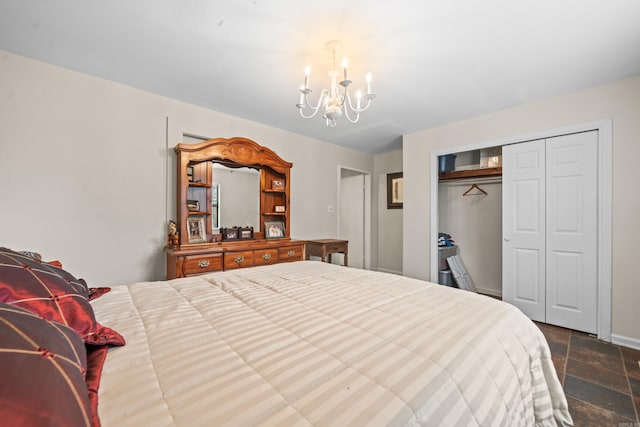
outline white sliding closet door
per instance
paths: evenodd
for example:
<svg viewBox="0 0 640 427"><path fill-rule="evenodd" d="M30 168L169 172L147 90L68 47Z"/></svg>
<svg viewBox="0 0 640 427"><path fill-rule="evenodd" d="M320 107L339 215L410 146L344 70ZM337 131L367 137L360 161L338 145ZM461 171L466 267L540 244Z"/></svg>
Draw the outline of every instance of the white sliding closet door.
<svg viewBox="0 0 640 427"><path fill-rule="evenodd" d="M546 310L545 279L545 198L545 140L535 141L504 146L502 150L503 162L503 300L517 306L531 319L544 322Z"/></svg>
<svg viewBox="0 0 640 427"><path fill-rule="evenodd" d="M503 299L519 307L531 319L592 333L597 332L597 131L555 137L503 147Z"/></svg>
<svg viewBox="0 0 640 427"><path fill-rule="evenodd" d="M547 293L546 304L547 310L545 322L595 334L597 330L597 179L597 132L593 131L547 139L546 173L547 185L547 230L546 273Z"/></svg>

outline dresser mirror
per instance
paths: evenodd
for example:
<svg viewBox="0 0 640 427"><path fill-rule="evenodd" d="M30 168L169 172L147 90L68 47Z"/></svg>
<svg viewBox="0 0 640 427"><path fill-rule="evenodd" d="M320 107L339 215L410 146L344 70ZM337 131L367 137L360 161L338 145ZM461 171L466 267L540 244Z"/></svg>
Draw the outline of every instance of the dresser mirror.
<svg viewBox="0 0 640 427"><path fill-rule="evenodd" d="M219 233L221 228L229 228L237 226L244 227L252 227L256 231L260 231L260 172L259 168L243 167L229 167L214 161L212 171L212 227L215 234Z"/></svg>

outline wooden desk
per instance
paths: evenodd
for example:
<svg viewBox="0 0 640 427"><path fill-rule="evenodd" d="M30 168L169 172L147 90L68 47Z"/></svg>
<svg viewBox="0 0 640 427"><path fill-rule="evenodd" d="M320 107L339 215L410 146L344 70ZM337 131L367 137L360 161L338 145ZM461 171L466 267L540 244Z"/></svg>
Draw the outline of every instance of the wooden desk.
<svg viewBox="0 0 640 427"><path fill-rule="evenodd" d="M326 239L320 239L318 240L308 240L306 244L306 260L310 259L310 256L317 256L321 258L322 262L327 262L331 263L332 253L344 253L344 260L343 265L348 266L348 240Z"/></svg>

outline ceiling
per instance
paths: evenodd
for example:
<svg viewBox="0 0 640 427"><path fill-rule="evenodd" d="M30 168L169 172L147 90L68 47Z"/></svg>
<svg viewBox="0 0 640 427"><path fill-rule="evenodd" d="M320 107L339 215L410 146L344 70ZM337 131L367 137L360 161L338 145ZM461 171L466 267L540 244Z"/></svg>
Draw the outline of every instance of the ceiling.
<svg viewBox="0 0 640 427"><path fill-rule="evenodd" d="M640 0L463 0L447 1L425 0L366 1L362 0L141 0L127 1L85 0L0 0L0 49L232 115L362 151L379 153L401 148L401 135L640 74ZM343 120L334 128L327 128L319 115L312 119L302 119L296 107L306 64L311 67L312 100L327 86L330 55L324 45L335 38L343 43L343 52L337 55L349 58L349 75L354 89L365 88L365 74L371 71L376 99L355 125Z"/></svg>

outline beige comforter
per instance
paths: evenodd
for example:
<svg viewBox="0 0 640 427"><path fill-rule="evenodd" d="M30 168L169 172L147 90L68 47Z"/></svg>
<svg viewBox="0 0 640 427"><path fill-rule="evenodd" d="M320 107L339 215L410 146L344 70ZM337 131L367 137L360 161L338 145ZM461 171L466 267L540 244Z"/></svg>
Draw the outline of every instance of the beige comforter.
<svg viewBox="0 0 640 427"><path fill-rule="evenodd" d="M571 423L566 400L555 372L547 343L538 328L514 307L488 297L399 276L337 266L312 260L209 274L198 277L114 287L111 292L92 302L99 321L119 331L127 339L127 346L110 350L105 364L99 396L99 411L103 426L264 426L347 425L505 426L560 425Z"/></svg>

